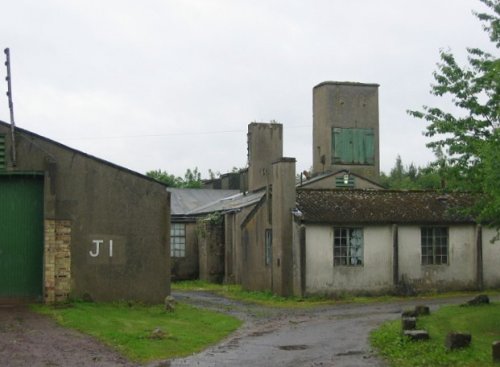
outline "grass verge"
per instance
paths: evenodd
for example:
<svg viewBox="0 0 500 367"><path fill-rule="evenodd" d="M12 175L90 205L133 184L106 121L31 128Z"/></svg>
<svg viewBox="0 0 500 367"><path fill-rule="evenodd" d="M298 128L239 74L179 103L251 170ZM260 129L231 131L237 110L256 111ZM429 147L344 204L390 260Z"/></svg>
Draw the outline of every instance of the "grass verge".
<svg viewBox="0 0 500 367"><path fill-rule="evenodd" d="M429 299L459 297L462 296L474 296L478 292L461 292L435 293L427 294L411 297L389 295L371 296L362 296L345 293L341 293L334 295L299 297L282 297L266 291L246 291L242 289L241 285L229 284L216 284L198 280L172 282L171 286L172 290L183 291L206 291L216 293L232 299L256 303L265 306L271 307L294 308L310 308L320 306L347 303L353 303L364 304L380 302L391 302L405 300L412 300L424 302ZM488 291L489 295L499 295L500 292L496 290Z"/></svg>
<svg viewBox="0 0 500 367"><path fill-rule="evenodd" d="M177 304L175 312L165 312L163 306L146 306L137 304L119 303L111 303L107 304L74 302L63 308L55 308L44 305L34 305L33 309L40 313L52 316L63 326L75 329L94 337L117 350L122 354L133 361L142 362L185 356L200 351L222 339L235 330L241 325L241 321L233 317L210 311L198 309L184 304ZM150 336L152 331L159 327L165 334L163 338L153 340Z"/></svg>
<svg viewBox="0 0 500 367"><path fill-rule="evenodd" d="M431 339L427 341L412 342L401 334L401 320L397 320L386 323L371 333L370 339L373 346L394 366L462 366L479 367L492 365L491 348L492 342L500 339L500 303L492 303L487 305L462 307L458 306L445 306L429 316L420 317L417 321L417 328L428 330ZM447 334L452 331L459 332L470 332L472 336L472 342L469 347L461 350L448 351L445 347L445 339Z"/></svg>

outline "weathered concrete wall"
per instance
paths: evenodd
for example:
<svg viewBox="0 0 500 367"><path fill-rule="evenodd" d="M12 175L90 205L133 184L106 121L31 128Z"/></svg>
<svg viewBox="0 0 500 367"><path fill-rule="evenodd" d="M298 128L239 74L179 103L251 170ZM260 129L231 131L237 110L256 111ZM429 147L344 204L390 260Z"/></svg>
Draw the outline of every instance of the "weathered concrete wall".
<svg viewBox="0 0 500 367"><path fill-rule="evenodd" d="M272 192L272 217L273 239L273 292L283 296L290 296L293 292L293 223L292 210L296 205L295 176L295 166L296 160L293 158L282 158L278 161L273 163Z"/></svg>
<svg viewBox="0 0 500 367"><path fill-rule="evenodd" d="M409 283L408 285L419 291L431 290L474 289L476 286L476 259L475 226L471 225L457 225L449 227L449 260L447 265L421 265L421 226L399 226L399 259L400 279Z"/></svg>
<svg viewBox="0 0 500 367"><path fill-rule="evenodd" d="M242 239L243 239L243 234L241 226L242 223L253 208L253 206L242 208L239 211L226 214L225 220L226 226L226 231L231 231L230 239L226 238L225 244L226 248L226 254L230 254L231 257L226 257L226 276L225 281L228 283L237 284L241 284L242 279L244 256L244 251Z"/></svg>
<svg viewBox="0 0 500 367"><path fill-rule="evenodd" d="M362 266L334 266L333 251L333 226L313 225L306 225L306 294L332 294L346 292L380 293L392 288L392 235L390 226L375 226L363 227L364 245Z"/></svg>
<svg viewBox="0 0 500 367"><path fill-rule="evenodd" d="M223 221L210 221L209 219L203 218L198 221L197 226L199 253L199 279L209 282L222 283L224 278L225 262L224 258L225 254L224 243L224 225Z"/></svg>
<svg viewBox="0 0 500 367"><path fill-rule="evenodd" d="M70 252L71 260L71 294L76 297L89 296L94 300L103 301L122 299L140 300L146 302L160 302L170 291L169 243L170 197L164 186L144 176L69 148L57 143L19 129L16 134L17 166L7 168L11 171L24 172L36 171L45 173L44 199L44 220L65 221L70 226L71 240ZM8 128L0 124L0 133L8 133Z"/></svg>
<svg viewBox="0 0 500 367"><path fill-rule="evenodd" d="M283 154L283 128L281 124L275 123L250 123L248 126L248 191L254 191L263 187L271 183L271 164L281 158Z"/></svg>
<svg viewBox="0 0 500 367"><path fill-rule="evenodd" d="M185 222L185 257L171 257L171 272L172 280L176 281L179 280L191 280L198 279L199 275L199 262L198 239L197 226L196 222Z"/></svg>
<svg viewBox="0 0 500 367"><path fill-rule="evenodd" d="M379 122L378 99L378 84L351 83L347 82L323 82L313 88L313 174L346 169L369 178L377 178L379 174ZM374 128L374 165L346 165L334 164L331 159L332 153L332 127L341 128Z"/></svg>
<svg viewBox="0 0 500 367"><path fill-rule="evenodd" d="M500 288L500 240L496 240L492 243L491 241L496 237L497 233L496 229L492 228L484 227L482 229L482 251L483 273L484 287L487 289L496 288Z"/></svg>
<svg viewBox="0 0 500 367"><path fill-rule="evenodd" d="M259 291L272 291L273 276L271 264L266 265L265 260L265 230L271 228L270 223L268 202L258 208L256 213L252 217L246 224L242 232L242 241L241 239L242 249L241 284L244 290Z"/></svg>

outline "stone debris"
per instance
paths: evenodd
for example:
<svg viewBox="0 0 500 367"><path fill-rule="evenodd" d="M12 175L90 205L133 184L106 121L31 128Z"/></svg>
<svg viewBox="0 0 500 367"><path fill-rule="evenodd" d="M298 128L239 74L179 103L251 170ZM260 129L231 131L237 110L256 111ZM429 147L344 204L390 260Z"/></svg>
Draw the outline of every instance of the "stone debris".
<svg viewBox="0 0 500 367"><path fill-rule="evenodd" d="M166 335L166 334L161 328L157 327L150 333L149 338L152 339L158 340L160 339L164 339Z"/></svg>
<svg viewBox="0 0 500 367"><path fill-rule="evenodd" d="M481 294L468 301L463 305L468 306L474 306L488 304L490 303L488 295L484 294Z"/></svg>
<svg viewBox="0 0 500 367"><path fill-rule="evenodd" d="M165 310L169 312L171 312L175 311L176 300L175 299L173 296L169 295L170 296L165 297L164 303L165 305Z"/></svg>

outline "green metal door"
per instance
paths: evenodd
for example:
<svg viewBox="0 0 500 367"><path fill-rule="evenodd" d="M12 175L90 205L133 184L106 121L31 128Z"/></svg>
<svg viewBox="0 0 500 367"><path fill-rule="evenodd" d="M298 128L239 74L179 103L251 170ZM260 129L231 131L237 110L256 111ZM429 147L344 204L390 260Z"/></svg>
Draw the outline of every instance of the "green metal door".
<svg viewBox="0 0 500 367"><path fill-rule="evenodd" d="M0 175L0 300L13 299L40 300L43 292L43 176Z"/></svg>

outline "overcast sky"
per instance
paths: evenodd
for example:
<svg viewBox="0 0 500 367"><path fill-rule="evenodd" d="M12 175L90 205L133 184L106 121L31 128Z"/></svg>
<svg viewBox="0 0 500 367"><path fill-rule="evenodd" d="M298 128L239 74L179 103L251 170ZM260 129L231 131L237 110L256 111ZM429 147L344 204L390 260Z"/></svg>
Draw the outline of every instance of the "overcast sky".
<svg viewBox="0 0 500 367"><path fill-rule="evenodd" d="M451 49L460 61L465 61L465 47L491 48L488 37L471 11L486 9L478 0L279 0L143 0L74 0L0 0L0 48L10 47L11 54L15 115L18 126L88 153L142 173L155 168L182 176L187 168L198 167L205 179L209 169L223 173L246 165L246 132L248 123L275 120L284 125L284 156L297 158L297 172L312 166L312 88L322 81L347 81L379 84L381 170L388 172L399 153L406 164L426 165L434 156L425 145L428 140L422 134L426 124L407 115L406 109L418 109L423 105L440 105L445 102L429 95L429 90L440 49ZM0 120L10 121L4 81L0 86ZM4 80L6 69L2 66L0 82Z"/></svg>

